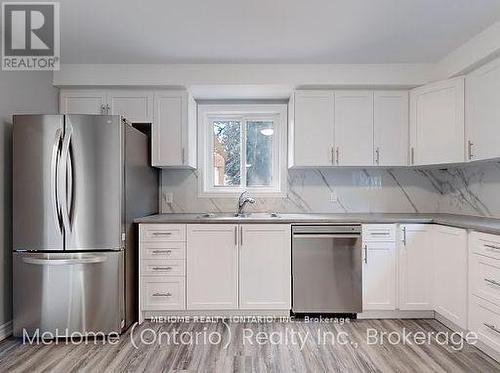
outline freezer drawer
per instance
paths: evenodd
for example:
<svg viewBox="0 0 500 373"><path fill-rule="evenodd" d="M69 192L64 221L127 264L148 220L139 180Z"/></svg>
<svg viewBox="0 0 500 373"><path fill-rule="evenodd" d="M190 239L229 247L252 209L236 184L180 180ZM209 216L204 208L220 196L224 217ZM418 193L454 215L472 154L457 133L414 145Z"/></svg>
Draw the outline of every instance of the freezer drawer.
<svg viewBox="0 0 500 373"><path fill-rule="evenodd" d="M13 332L15 336L23 336L23 329L29 335L34 335L38 330L40 334L48 332L58 336L67 336L74 332L80 333L101 332L107 334L120 331L124 316L123 263L123 251L114 252L56 253L24 253L14 252L13 257L13 292L14 310Z"/></svg>

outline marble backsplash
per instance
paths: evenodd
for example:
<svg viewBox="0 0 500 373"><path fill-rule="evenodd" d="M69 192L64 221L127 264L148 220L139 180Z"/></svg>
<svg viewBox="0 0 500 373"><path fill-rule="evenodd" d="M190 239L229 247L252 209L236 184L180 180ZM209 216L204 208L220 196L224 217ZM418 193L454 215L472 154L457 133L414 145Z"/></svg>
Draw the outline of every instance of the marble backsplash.
<svg viewBox="0 0 500 373"><path fill-rule="evenodd" d="M329 213L356 212L383 212L406 213L410 212L429 213L453 213L500 218L500 163L471 164L443 169L416 169L412 168L378 169L312 169L288 171L287 196L283 198L257 198L257 203L249 207L249 211L271 211L296 213L301 212ZM235 212L235 198L207 198L198 196L198 172L190 170L162 170L161 198L161 212ZM165 203L165 193L173 193L173 203ZM336 193L337 202L330 202L331 193Z"/></svg>

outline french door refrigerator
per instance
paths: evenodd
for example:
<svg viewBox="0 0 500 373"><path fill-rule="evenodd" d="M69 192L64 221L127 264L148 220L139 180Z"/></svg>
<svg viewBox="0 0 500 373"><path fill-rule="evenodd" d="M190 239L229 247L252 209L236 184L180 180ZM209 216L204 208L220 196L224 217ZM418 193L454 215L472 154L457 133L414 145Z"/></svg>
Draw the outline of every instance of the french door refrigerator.
<svg viewBox="0 0 500 373"><path fill-rule="evenodd" d="M137 272L134 218L157 212L158 200L158 172L149 166L148 136L132 127L121 116L91 115L14 115L13 125L13 331L15 336L43 334L58 337L82 334L121 332L136 319Z"/></svg>

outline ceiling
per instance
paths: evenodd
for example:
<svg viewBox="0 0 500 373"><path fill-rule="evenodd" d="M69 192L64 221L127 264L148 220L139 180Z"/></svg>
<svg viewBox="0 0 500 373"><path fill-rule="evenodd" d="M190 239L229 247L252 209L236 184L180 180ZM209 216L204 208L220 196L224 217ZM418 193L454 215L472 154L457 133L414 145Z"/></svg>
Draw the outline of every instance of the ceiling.
<svg viewBox="0 0 500 373"><path fill-rule="evenodd" d="M141 0L63 0L61 4L61 57L63 63L288 63L434 63L500 18L500 0Z"/></svg>

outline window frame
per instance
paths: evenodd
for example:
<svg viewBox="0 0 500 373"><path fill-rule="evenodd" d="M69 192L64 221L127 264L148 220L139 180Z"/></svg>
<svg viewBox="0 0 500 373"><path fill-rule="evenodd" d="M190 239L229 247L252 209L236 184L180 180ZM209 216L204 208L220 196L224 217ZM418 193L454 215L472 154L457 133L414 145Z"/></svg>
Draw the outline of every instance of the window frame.
<svg viewBox="0 0 500 373"><path fill-rule="evenodd" d="M246 190L256 197L286 197L286 171L287 119L287 104L198 104L198 148L199 182L198 189L200 197L221 197L234 198ZM217 119L223 119L240 121L241 157L240 170L241 184L246 183L246 144L247 122L272 119L275 133L273 137L273 168L272 172L273 178L273 184L269 186L214 186L213 150L213 132L212 123Z"/></svg>

